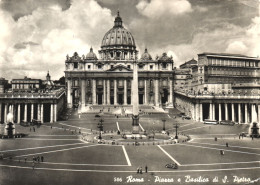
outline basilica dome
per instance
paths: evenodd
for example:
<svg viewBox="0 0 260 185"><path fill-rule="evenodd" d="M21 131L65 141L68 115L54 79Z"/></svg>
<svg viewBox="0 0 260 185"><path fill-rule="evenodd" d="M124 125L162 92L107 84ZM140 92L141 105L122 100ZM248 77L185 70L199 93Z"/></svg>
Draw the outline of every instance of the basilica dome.
<svg viewBox="0 0 260 185"><path fill-rule="evenodd" d="M107 48L111 46L114 47L129 47L135 49L136 47L134 39L132 35L128 30L124 28L122 24L122 20L120 16L119 15L119 11L115 19L114 23L114 27L107 32L104 36L102 41L101 48Z"/></svg>

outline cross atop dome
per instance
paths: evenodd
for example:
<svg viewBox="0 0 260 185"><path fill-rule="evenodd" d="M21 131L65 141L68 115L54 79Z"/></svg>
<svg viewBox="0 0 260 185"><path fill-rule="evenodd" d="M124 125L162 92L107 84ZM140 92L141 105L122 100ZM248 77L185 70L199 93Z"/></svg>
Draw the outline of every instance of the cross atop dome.
<svg viewBox="0 0 260 185"><path fill-rule="evenodd" d="M117 27L123 27L122 24L122 20L119 13L119 11L118 9L117 16L115 19L114 24L114 28Z"/></svg>

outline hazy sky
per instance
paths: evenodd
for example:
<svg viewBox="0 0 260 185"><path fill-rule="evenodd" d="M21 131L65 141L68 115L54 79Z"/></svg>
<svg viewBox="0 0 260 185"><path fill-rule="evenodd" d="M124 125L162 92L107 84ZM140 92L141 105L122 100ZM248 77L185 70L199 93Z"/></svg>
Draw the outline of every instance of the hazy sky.
<svg viewBox="0 0 260 185"><path fill-rule="evenodd" d="M123 20L123 25L133 34L139 53L139 57L143 52L146 46L153 58L165 52L173 56L175 67L192 58L196 59L198 53L207 52L223 52L243 54L256 57L260 55L260 29L259 0L41 0L0 0L0 76L9 79L27 76L33 78L45 78L48 69L53 79L57 79L64 75L64 62L67 54L72 55L76 50L80 55L88 53L91 46L96 54L100 48L102 39L105 34L114 25L114 19L118 9Z"/></svg>

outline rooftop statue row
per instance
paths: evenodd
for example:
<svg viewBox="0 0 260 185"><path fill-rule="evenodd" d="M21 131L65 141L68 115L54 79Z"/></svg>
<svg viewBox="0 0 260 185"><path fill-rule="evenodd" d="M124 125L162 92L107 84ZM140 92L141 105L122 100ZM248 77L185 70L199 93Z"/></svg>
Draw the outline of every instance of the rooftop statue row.
<svg viewBox="0 0 260 185"><path fill-rule="evenodd" d="M82 57L79 56L77 52L74 52L73 56L70 57L68 54L66 57L66 62L81 62L87 60L98 60L97 56L96 55L93 51L92 46L90 49L90 52L85 56L83 53ZM132 60L138 60L138 57L135 55L131 54L130 57L127 58L126 55L122 54L123 55L111 57L108 52L108 54L103 57L103 60L109 60L113 59L116 60L123 60L127 59ZM156 55L156 61L163 62L173 62L173 58L172 56L168 56L167 53L164 52L161 56ZM140 59L140 61L151 61L153 60L151 56L148 52L147 48L146 48Z"/></svg>

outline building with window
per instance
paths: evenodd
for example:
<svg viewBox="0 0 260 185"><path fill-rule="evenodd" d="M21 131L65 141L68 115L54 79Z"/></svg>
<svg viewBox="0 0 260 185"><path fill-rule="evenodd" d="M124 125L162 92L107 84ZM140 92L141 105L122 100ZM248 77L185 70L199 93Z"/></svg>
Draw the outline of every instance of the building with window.
<svg viewBox="0 0 260 185"><path fill-rule="evenodd" d="M73 56L67 56L65 63L65 75L67 87L67 103L68 107L76 106L81 103L83 109L88 105L131 105L131 93L133 66L133 62L137 62L138 68L139 84L138 82L139 92L139 104L158 106L173 102L173 67L174 63L171 56L170 58L165 52L154 60L146 48L140 58L138 58L138 53L133 35L123 26L123 22L118 11L118 14L114 21L114 25L104 36L101 42L101 49L98 51L99 59L94 52L92 47L87 55L79 56L76 51Z"/></svg>
<svg viewBox="0 0 260 185"><path fill-rule="evenodd" d="M251 57L243 55L234 54L212 53L202 53L198 55L198 65L192 67L191 74L191 85L185 89L175 89L175 98L176 106L197 121L202 121L206 119L211 119L219 121L224 120L231 120L238 123L250 123L256 121L260 122L260 59L255 57Z"/></svg>

